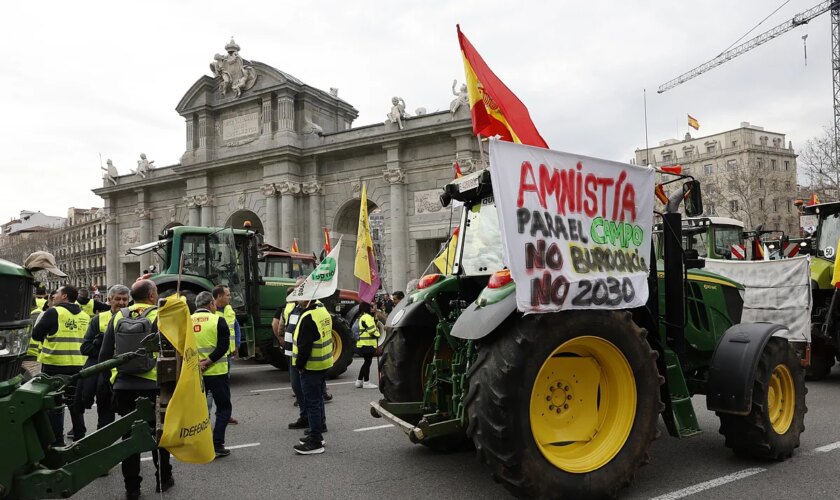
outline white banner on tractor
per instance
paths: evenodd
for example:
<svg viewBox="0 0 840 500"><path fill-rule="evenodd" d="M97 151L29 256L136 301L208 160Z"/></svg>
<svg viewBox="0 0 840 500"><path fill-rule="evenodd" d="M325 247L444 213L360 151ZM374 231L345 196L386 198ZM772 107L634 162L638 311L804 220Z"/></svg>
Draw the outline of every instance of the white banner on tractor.
<svg viewBox="0 0 840 500"><path fill-rule="evenodd" d="M493 139L490 143L490 166L495 200L508 263L513 280L517 283L516 296L518 310L528 313L540 313L572 309L623 309L644 305L648 297L647 282L653 213L654 171L648 168L500 141Z"/></svg>

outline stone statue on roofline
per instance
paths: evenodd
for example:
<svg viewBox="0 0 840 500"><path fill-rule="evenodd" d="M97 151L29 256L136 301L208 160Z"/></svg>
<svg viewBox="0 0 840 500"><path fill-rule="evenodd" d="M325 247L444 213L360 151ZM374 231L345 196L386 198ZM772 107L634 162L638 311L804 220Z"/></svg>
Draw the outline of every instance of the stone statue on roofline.
<svg viewBox="0 0 840 500"><path fill-rule="evenodd" d="M469 107L469 98L467 86L465 83L461 85L460 90L456 92L455 88L457 84L457 79L454 79L452 86L452 93L457 97L452 100L450 106L450 110L451 114L455 114L462 106Z"/></svg>
<svg viewBox="0 0 840 500"><path fill-rule="evenodd" d="M387 114L388 120L386 123L396 123L400 130L404 129L404 121L409 115L405 111L406 106L404 100L400 97L396 96L392 98L392 106L391 111Z"/></svg>
<svg viewBox="0 0 840 500"><path fill-rule="evenodd" d="M137 169L131 172L144 179L147 178L152 168L154 168L154 160L151 161L147 160L145 153L140 153L140 160L137 161Z"/></svg>
<svg viewBox="0 0 840 500"><path fill-rule="evenodd" d="M236 97L240 97L243 92L252 88L256 81L257 76L255 70L243 59L239 56L240 46L236 43L232 37L230 41L225 47L227 54L223 55L218 53L214 55L214 60L210 65L211 72L217 77L222 79L219 85L221 95L224 96L229 92L233 92Z"/></svg>
<svg viewBox="0 0 840 500"><path fill-rule="evenodd" d="M103 179L106 185L117 185L116 177L118 176L118 172L113 164L111 159L107 159L105 167L100 167L103 172Z"/></svg>

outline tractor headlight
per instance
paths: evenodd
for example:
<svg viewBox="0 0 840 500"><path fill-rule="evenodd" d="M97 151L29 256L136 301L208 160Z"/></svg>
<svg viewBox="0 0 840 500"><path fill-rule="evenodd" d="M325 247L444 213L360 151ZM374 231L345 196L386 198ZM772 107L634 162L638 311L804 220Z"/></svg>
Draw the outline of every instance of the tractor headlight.
<svg viewBox="0 0 840 500"><path fill-rule="evenodd" d="M26 352L31 335L31 326L28 325L20 328L0 330L0 357L16 357Z"/></svg>

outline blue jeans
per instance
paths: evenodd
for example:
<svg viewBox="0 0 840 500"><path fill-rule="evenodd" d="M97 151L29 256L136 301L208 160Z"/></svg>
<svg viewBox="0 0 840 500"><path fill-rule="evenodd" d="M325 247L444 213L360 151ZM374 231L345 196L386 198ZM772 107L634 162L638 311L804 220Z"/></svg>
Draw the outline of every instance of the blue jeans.
<svg viewBox="0 0 840 500"><path fill-rule="evenodd" d="M307 419L303 394L302 391L300 378L298 370L292 364L292 358L288 356L289 366L290 381L293 392L298 403L299 411L299 415L301 419Z"/></svg>
<svg viewBox="0 0 840 500"><path fill-rule="evenodd" d="M300 382L303 394L303 399L306 409L310 431L309 438L312 442L320 444L322 440L322 428L325 418L323 394L323 388L325 381L326 371L304 371L300 376Z"/></svg>
<svg viewBox="0 0 840 500"><path fill-rule="evenodd" d="M211 393L216 407L216 418L213 430L213 441L216 448L223 446L225 442L225 433L232 411L232 405L230 395L230 389L228 375L223 375L203 376L205 391Z"/></svg>

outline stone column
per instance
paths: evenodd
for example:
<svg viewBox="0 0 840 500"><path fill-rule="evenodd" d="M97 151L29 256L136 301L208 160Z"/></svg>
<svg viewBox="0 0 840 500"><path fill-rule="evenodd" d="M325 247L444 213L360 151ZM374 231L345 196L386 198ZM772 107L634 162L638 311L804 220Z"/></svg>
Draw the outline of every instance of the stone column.
<svg viewBox="0 0 840 500"><path fill-rule="evenodd" d="M200 212L201 208L197 203L195 196L184 196L183 199L188 209L188 226L200 226Z"/></svg>
<svg viewBox="0 0 840 500"><path fill-rule="evenodd" d="M106 226L106 240L105 244L106 254L106 280L109 287L120 282L119 256L120 252L119 243L119 227L117 222L117 218L115 213L108 211L104 219Z"/></svg>
<svg viewBox="0 0 840 500"><path fill-rule="evenodd" d="M272 134L272 123L273 119L272 106L272 98L271 93L262 97L261 126L262 126L261 135L264 138L270 138Z"/></svg>
<svg viewBox="0 0 840 500"><path fill-rule="evenodd" d="M389 260L391 264L389 272L391 279L390 290L404 290L408 279L408 228L406 206L406 199L405 172L399 168L396 148L388 151L388 165L383 173L384 179L390 183L390 245Z"/></svg>
<svg viewBox="0 0 840 500"><path fill-rule="evenodd" d="M300 184L287 180L275 184L281 196L280 211L280 224L279 245L286 250L291 248L292 239L296 237L295 232L296 215L294 207L294 196L300 193Z"/></svg>
<svg viewBox="0 0 840 500"><path fill-rule="evenodd" d="M266 198L266 217L263 225L265 231L264 240L266 244L279 245L279 230L277 189L274 184L270 183L261 185L260 189L262 193Z"/></svg>
<svg viewBox="0 0 840 500"><path fill-rule="evenodd" d="M323 185L319 184L316 179L302 184L302 192L309 196L308 205L309 211L307 215L308 221L309 243L310 250L317 254L323 246L323 230L321 210L321 196L323 193Z"/></svg>
<svg viewBox="0 0 840 500"><path fill-rule="evenodd" d="M294 123L295 119L294 106L294 99L289 96L282 96L278 98L278 130L289 132L294 131Z"/></svg>
<svg viewBox="0 0 840 500"><path fill-rule="evenodd" d="M135 214L139 221L140 236L139 234L141 245L153 241L152 226L152 213L150 209L144 208L135 208ZM152 263L153 253L147 253L140 256L141 272L148 269Z"/></svg>
<svg viewBox="0 0 840 500"><path fill-rule="evenodd" d="M216 225L214 217L214 211L213 209L214 199L213 195L202 194L195 196L197 204L201 206L201 226L208 227L215 227Z"/></svg>

